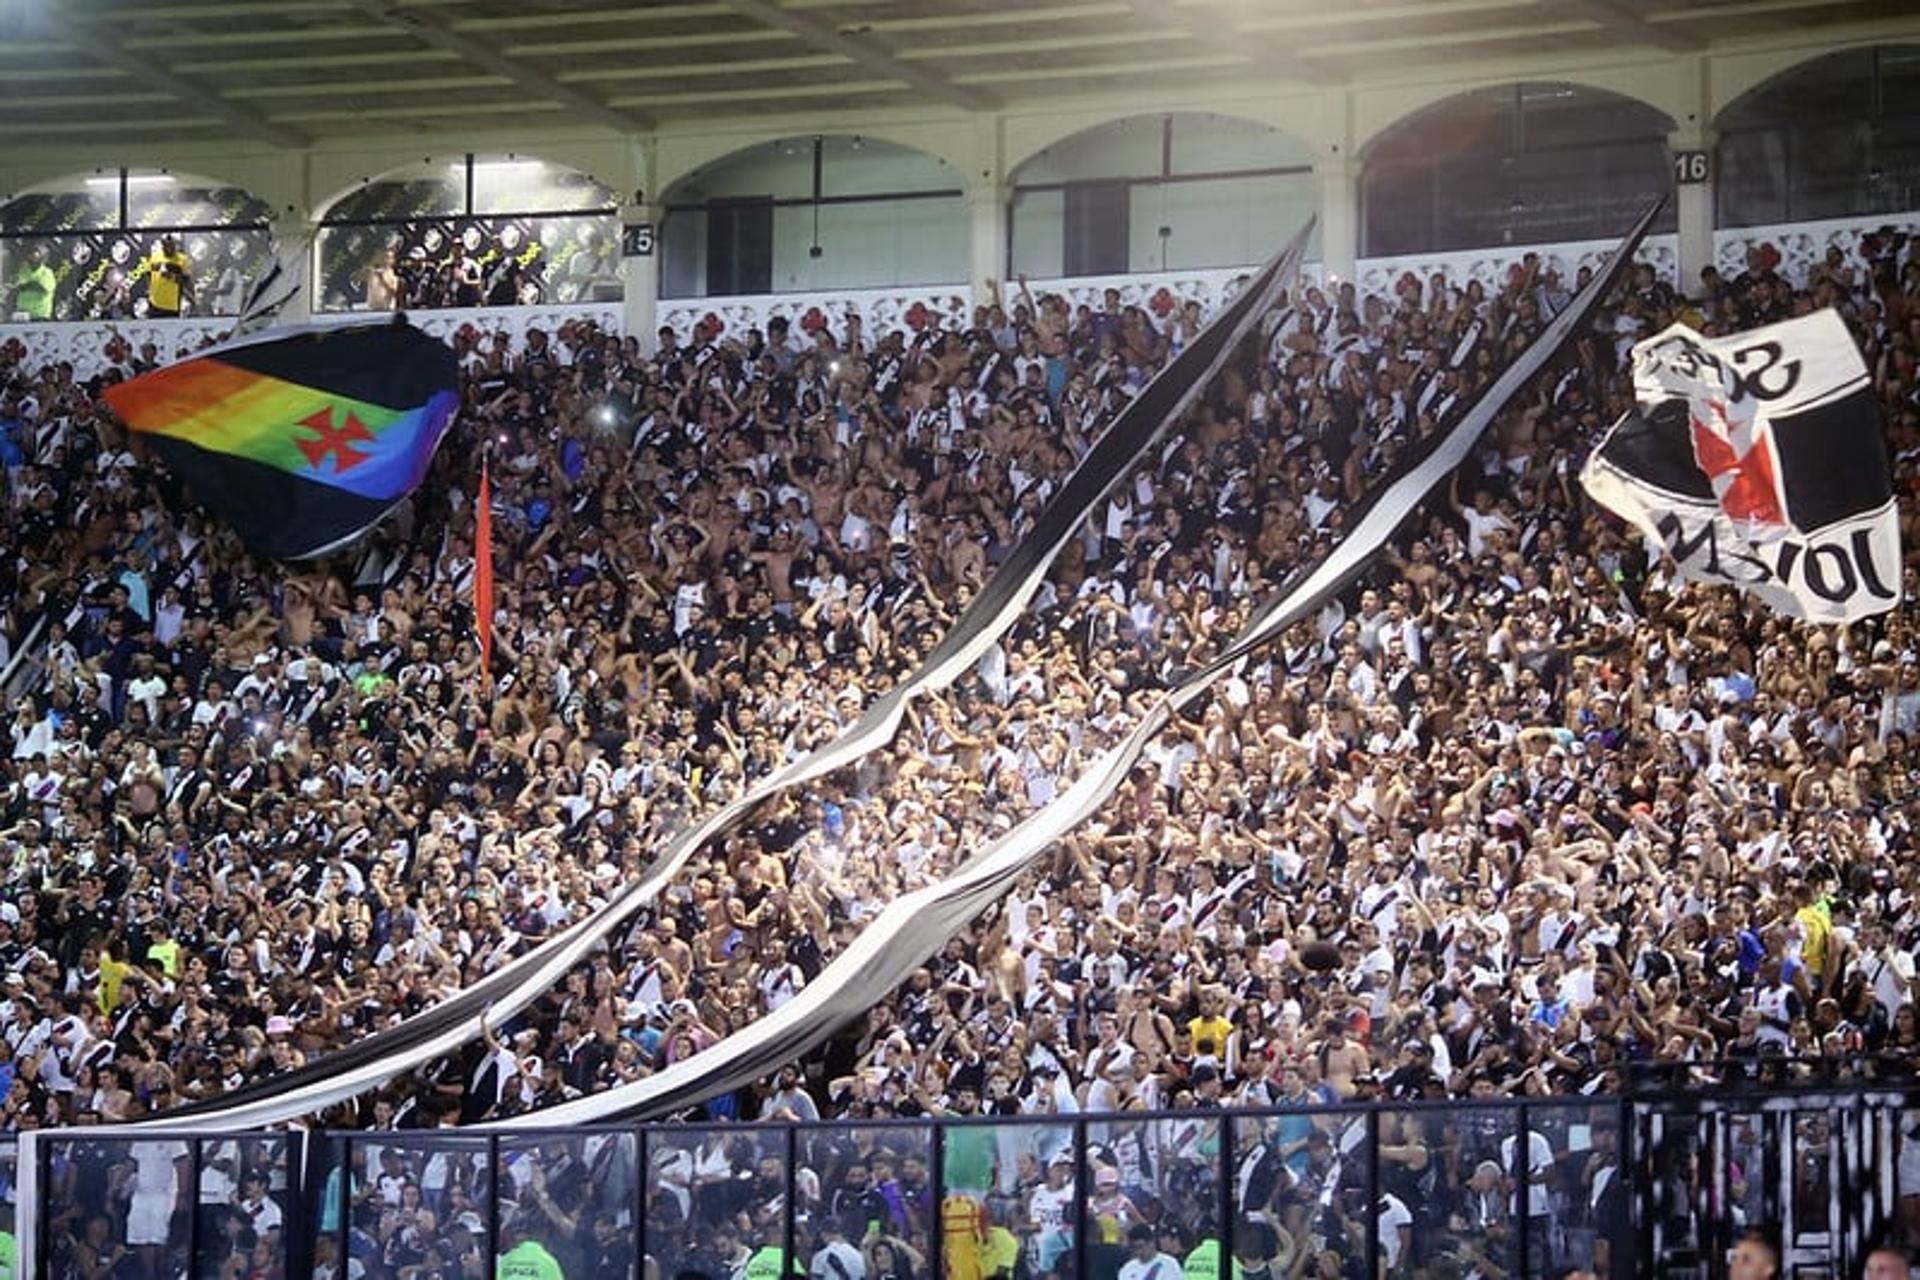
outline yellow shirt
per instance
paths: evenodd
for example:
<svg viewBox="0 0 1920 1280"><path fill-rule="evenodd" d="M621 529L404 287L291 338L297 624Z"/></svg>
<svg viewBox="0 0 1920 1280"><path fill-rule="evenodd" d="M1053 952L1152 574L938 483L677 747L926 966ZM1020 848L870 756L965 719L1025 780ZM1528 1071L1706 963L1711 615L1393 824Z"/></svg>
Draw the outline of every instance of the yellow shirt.
<svg viewBox="0 0 1920 1280"><path fill-rule="evenodd" d="M987 1275L1012 1274L1018 1264L1020 1247L1018 1241L1006 1227L994 1226L989 1229L984 1246L981 1251L981 1260Z"/></svg>
<svg viewBox="0 0 1920 1280"><path fill-rule="evenodd" d="M131 965L117 960L103 950L99 965L100 978L98 999L101 1012L112 1013L117 1007L125 976L133 970Z"/></svg>
<svg viewBox="0 0 1920 1280"><path fill-rule="evenodd" d="M1802 908L1794 918L1804 929L1802 959L1810 973L1818 977L1825 977L1825 962L1831 928L1829 909L1825 901Z"/></svg>
<svg viewBox="0 0 1920 1280"><path fill-rule="evenodd" d="M155 250L148 260L148 299L151 307L175 313L181 309L182 285L190 272L189 259L183 251L168 254L161 250Z"/></svg>
<svg viewBox="0 0 1920 1280"><path fill-rule="evenodd" d="M178 977L181 969L180 958L181 949L178 941L168 940L163 942L155 943L148 948L147 960L158 962L166 976L170 978Z"/></svg>
<svg viewBox="0 0 1920 1280"><path fill-rule="evenodd" d="M1223 1059L1226 1053L1227 1041L1233 1026L1228 1019L1218 1016L1210 1018L1202 1016L1190 1020L1189 1029L1196 1055L1210 1054Z"/></svg>

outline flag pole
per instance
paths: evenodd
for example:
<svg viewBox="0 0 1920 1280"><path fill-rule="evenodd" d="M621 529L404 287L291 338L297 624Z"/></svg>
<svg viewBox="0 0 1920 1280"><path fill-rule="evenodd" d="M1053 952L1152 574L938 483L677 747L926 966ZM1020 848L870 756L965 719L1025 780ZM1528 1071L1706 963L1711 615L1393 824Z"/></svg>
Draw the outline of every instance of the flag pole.
<svg viewBox="0 0 1920 1280"><path fill-rule="evenodd" d="M475 626L480 656L480 677L483 695L490 707L493 684L491 673L492 635L494 608L494 579L491 526L491 495L488 463L483 459L475 513L475 556L473 586Z"/></svg>

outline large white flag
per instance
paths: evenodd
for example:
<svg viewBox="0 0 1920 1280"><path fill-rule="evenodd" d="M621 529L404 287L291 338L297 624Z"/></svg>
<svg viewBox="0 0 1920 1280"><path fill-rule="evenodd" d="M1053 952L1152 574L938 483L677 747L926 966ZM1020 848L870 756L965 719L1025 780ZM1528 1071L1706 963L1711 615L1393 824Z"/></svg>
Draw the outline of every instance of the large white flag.
<svg viewBox="0 0 1920 1280"><path fill-rule="evenodd" d="M1898 526L1883 428L1863 361L1842 319L1829 309L1775 325L1716 340L1678 324L1634 347L1633 374L1638 407L1618 422L1584 468L1582 481L1595 499L1638 527L1669 554L1683 580L1734 584L1788 616L1822 622L1848 622L1892 609L1900 600L1901 570Z"/></svg>

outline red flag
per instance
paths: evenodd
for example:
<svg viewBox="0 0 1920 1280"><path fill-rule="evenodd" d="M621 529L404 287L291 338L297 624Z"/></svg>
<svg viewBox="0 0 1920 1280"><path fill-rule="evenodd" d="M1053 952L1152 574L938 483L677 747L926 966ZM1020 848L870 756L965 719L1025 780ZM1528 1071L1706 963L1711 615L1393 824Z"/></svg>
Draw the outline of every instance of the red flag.
<svg viewBox="0 0 1920 1280"><path fill-rule="evenodd" d="M494 592L493 556L491 542L491 502L489 472L484 461L476 508L475 563L473 586L475 621L481 660L482 681L490 679Z"/></svg>

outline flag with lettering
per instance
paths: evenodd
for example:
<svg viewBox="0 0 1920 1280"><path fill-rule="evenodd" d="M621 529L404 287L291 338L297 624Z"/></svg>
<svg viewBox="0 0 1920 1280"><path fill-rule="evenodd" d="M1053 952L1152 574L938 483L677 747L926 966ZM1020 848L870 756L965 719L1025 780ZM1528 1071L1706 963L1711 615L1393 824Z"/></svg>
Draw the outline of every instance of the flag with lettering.
<svg viewBox="0 0 1920 1280"><path fill-rule="evenodd" d="M419 485L458 408L457 364L448 346L406 324L384 324L274 332L202 354L106 389L104 397L117 415L161 456L203 505L233 528L252 551L274 557L307 559L350 543Z"/></svg>
<svg viewBox="0 0 1920 1280"><path fill-rule="evenodd" d="M1816 622L1847 622L1891 610L1902 594L1900 539L1884 431L1861 354L1837 312L1826 310L1725 338L1708 338L1680 324L1634 346L1632 365L1637 406L1617 423L1584 467L1582 481L1596 500L1633 524L1670 556L1681 580L1735 585L1782 614Z"/></svg>

